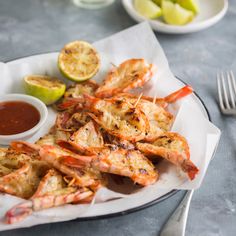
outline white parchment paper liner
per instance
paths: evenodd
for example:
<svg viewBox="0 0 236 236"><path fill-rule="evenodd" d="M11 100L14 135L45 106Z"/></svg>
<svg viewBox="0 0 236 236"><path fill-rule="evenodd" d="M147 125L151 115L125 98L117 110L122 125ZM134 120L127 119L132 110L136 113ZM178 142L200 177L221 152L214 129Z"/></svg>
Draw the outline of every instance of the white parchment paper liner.
<svg viewBox="0 0 236 236"><path fill-rule="evenodd" d="M193 95L191 95L173 105L170 109L176 114L176 118L172 130L181 134L188 140L191 154L191 160L199 167L200 171L198 175L194 181L189 181L185 175L179 169L165 161L161 162L157 167L160 173L160 180L153 185L141 189L130 195L122 194L104 188L99 191L91 205L86 204L80 205L69 205L37 212L20 223L12 225L6 225L4 222L4 216L6 211L16 204L23 200L6 194L0 194L0 230L4 230L23 227L52 222L64 221L74 219L87 214L93 210L93 204L99 204L110 199L123 198L131 198L135 201L137 201L146 194L155 194L159 191L175 189L197 189L201 184L220 137L220 130L216 127L206 118ZM164 53L150 27L147 23L141 23L105 39L94 44L101 56L101 70L94 78L99 82L103 79L105 74L111 67L111 62L118 65L123 61L130 58L144 58L150 63L157 65L158 71L151 81L146 84L142 91L144 94L152 96L164 96L180 88L180 83L175 78L170 69ZM58 53L50 53L23 59L20 63L16 62L6 63L0 63L0 75L1 81L0 90L0 94L13 93L23 93L22 82L22 77L29 74L47 74L56 76L64 80L57 68L57 59ZM28 141L33 142L47 132L54 122L56 114L49 108L49 115L47 124L36 134ZM135 92L139 93L139 89Z"/></svg>

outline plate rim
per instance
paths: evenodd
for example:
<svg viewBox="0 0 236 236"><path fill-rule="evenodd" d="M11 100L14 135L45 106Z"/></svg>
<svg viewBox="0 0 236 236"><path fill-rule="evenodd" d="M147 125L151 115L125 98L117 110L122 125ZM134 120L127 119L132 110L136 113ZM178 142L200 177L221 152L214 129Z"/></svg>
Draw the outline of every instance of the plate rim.
<svg viewBox="0 0 236 236"><path fill-rule="evenodd" d="M101 215L93 216L81 217L74 219L68 221L86 221L104 219L110 218L127 215L136 212L150 207L167 199L175 195L177 192L184 191L186 192L188 190L183 190L173 189L161 196L142 205L125 210L113 213ZM37 53L31 54L27 56L13 58L15 59L5 60L5 63L13 63L18 60L23 59L30 57L38 56L48 54L55 53L59 53L56 51L46 51L48 52ZM211 117L208 109L202 98L194 91L193 94L194 94L206 113L206 116L211 123ZM187 83L175 75L175 78L184 85L187 85ZM49 222L52 223L59 223L57 222ZM215 152L213 155L214 156Z"/></svg>
<svg viewBox="0 0 236 236"><path fill-rule="evenodd" d="M215 24L223 18L227 11L229 6L229 1L227 0L223 0L223 8L215 15L201 22L197 22L191 25L179 26L169 25L167 24L163 25L159 24L161 25L156 24L156 21L143 17L137 13L135 9L128 6L128 2L127 0L122 0L122 4L126 12L134 21L139 22L148 21L152 29L158 32L172 34L184 34L197 32L205 29ZM128 1L133 1L134 0L130 0Z"/></svg>

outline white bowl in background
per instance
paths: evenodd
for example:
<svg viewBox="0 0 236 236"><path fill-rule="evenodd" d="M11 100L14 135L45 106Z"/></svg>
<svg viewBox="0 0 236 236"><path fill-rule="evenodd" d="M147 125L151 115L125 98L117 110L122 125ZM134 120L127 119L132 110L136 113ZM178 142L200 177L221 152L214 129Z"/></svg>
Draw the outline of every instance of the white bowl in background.
<svg viewBox="0 0 236 236"><path fill-rule="evenodd" d="M3 145L9 145L12 141L17 140L25 140L29 138L39 130L43 125L46 121L48 113L47 107L46 106L43 102L36 98L32 96L21 94L6 94L4 95L0 95L0 102L15 101L19 101L28 103L35 107L39 112L40 114L40 119L38 123L32 128L24 132L16 134L10 135L0 135L0 144Z"/></svg>
<svg viewBox="0 0 236 236"><path fill-rule="evenodd" d="M220 20L221 20L227 11L228 7L228 0L199 0L200 10L199 14L198 14L192 22L188 24L183 26L179 26L171 25L165 23L161 20L157 19L155 20L151 20L144 17L137 12L134 7L133 0L122 0L122 3L124 7L127 12L134 20L138 22L147 21L149 22L153 30L160 32L174 34L182 34L196 32L207 28L215 24Z"/></svg>

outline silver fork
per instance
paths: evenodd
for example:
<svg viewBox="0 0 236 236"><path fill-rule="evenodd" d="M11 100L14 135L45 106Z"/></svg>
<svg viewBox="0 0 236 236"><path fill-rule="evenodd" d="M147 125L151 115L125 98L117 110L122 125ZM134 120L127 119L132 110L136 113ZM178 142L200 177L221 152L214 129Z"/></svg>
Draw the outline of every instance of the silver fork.
<svg viewBox="0 0 236 236"><path fill-rule="evenodd" d="M173 212L171 216L162 228L159 236L183 236L185 235L185 231L188 215L190 204L194 190L188 190L185 195L181 202L174 212Z"/></svg>
<svg viewBox="0 0 236 236"><path fill-rule="evenodd" d="M224 73L222 72L217 74L217 84L218 90L219 102L220 108L222 113L228 115L236 115L236 83L234 75L232 71Z"/></svg>

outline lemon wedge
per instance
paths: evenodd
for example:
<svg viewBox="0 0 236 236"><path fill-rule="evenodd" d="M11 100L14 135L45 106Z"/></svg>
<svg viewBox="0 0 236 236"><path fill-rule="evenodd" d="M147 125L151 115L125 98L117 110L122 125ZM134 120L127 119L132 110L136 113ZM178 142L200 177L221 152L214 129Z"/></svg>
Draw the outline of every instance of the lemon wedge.
<svg viewBox="0 0 236 236"><path fill-rule="evenodd" d="M75 41L65 45L63 49L61 51L58 58L58 66L61 72L70 80L79 82L84 81L93 77L98 71L100 67L100 61L99 56L95 48L90 44L86 42L82 41Z"/></svg>
<svg viewBox="0 0 236 236"><path fill-rule="evenodd" d="M42 101L47 105L53 104L54 103L63 96L64 93L66 88L66 85L59 80L53 77L48 76L36 75L30 75L25 77L24 78L24 86L26 94L36 97Z"/></svg>
<svg viewBox="0 0 236 236"><path fill-rule="evenodd" d="M153 1L149 0L134 0L134 6L137 11L142 15L147 18L152 19L154 19L160 17L162 14L162 9L156 4Z"/></svg>
<svg viewBox="0 0 236 236"><path fill-rule="evenodd" d="M180 4L174 3L172 2L167 0L163 0L162 3L163 17L166 23L174 25L184 25L188 23L193 20L194 16L194 13L191 11L187 10L179 5Z"/></svg>

